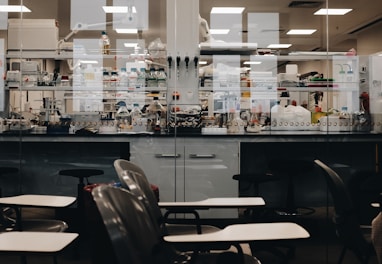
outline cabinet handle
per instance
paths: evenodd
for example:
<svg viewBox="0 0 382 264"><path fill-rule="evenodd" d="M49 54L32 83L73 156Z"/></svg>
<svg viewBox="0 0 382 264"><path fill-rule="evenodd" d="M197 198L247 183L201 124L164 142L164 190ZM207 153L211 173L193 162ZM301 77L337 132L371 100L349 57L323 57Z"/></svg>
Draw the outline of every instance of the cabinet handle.
<svg viewBox="0 0 382 264"><path fill-rule="evenodd" d="M192 158L215 158L216 156L216 154L190 154L189 157Z"/></svg>
<svg viewBox="0 0 382 264"><path fill-rule="evenodd" d="M178 154L155 154L155 157L158 158L178 158L182 155Z"/></svg>

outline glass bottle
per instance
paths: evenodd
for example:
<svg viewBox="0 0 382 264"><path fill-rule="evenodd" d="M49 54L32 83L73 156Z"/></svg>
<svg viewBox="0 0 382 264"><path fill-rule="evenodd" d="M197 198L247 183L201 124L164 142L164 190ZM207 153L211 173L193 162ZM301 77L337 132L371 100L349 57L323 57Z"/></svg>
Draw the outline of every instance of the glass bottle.
<svg viewBox="0 0 382 264"><path fill-rule="evenodd" d="M110 54L110 40L108 36L105 31L102 31L101 34L100 42L100 46L102 54Z"/></svg>

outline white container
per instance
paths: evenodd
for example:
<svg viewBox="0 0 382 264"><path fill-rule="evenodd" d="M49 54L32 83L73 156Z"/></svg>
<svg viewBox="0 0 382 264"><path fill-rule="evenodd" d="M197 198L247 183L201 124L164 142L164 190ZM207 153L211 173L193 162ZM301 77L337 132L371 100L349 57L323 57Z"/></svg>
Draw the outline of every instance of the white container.
<svg viewBox="0 0 382 264"><path fill-rule="evenodd" d="M320 131L327 132L348 132L352 130L351 127L351 120L349 117L345 118L340 118L340 116L338 115L331 115L327 116L324 116L319 119Z"/></svg>
<svg viewBox="0 0 382 264"><path fill-rule="evenodd" d="M59 36L59 31L56 19L8 19L8 50L20 50L22 45L24 50L56 50Z"/></svg>

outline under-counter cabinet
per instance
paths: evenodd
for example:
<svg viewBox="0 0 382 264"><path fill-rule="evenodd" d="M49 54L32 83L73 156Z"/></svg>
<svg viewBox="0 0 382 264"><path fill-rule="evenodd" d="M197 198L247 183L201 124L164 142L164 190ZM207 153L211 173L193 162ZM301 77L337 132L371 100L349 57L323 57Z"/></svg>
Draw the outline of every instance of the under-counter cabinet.
<svg viewBox="0 0 382 264"><path fill-rule="evenodd" d="M161 138L147 137L145 138L140 138L131 142L131 161L136 163L143 168L150 182L159 186L161 201L195 201L207 198L222 197L238 197L238 186L236 181L232 180L232 176L239 172L239 146L238 142L225 138L227 139L192 138ZM201 212L201 217L210 217L214 218L237 217L237 210L233 209L213 209Z"/></svg>

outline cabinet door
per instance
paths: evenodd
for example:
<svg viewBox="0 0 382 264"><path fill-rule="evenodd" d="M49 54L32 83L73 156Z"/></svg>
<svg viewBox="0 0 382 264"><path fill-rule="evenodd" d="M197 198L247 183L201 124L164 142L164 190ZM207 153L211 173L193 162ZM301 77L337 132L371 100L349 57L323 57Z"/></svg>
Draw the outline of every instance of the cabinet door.
<svg viewBox="0 0 382 264"><path fill-rule="evenodd" d="M238 197L238 183L232 179L233 175L238 173L239 169L238 152L239 150L238 143L230 139L202 138L196 138L185 140L185 192L184 201L192 201L201 200L206 198L223 197ZM202 217L218 218L233 217L237 217L237 209L213 209L200 212Z"/></svg>
<svg viewBox="0 0 382 264"><path fill-rule="evenodd" d="M132 141L130 149L131 155L130 160L142 167L151 184L156 184L159 188L160 196L160 201L176 201L178 196L183 196L183 194L177 191L183 192L183 187L178 187L184 185L184 182L175 180L178 178L183 179L183 176L179 176L179 173L183 174L183 170L179 170L177 164L184 164L179 160L183 159L183 153L177 150L180 149L176 143L178 139L170 138L161 138L149 137L145 138L136 138Z"/></svg>

